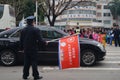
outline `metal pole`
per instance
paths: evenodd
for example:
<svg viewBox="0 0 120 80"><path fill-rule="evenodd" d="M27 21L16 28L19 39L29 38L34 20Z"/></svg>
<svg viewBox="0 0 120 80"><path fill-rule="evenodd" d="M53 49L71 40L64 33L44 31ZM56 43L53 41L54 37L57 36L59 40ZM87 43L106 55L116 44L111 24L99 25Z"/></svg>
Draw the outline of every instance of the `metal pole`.
<svg viewBox="0 0 120 80"><path fill-rule="evenodd" d="M38 1L36 0L36 27L38 23Z"/></svg>
<svg viewBox="0 0 120 80"><path fill-rule="evenodd" d="M67 10L67 24L68 26L69 16L69 10Z"/></svg>
<svg viewBox="0 0 120 80"><path fill-rule="evenodd" d="M66 25L68 28L69 23L68 25L69 19L69 8L67 11L67 18Z"/></svg>
<svg viewBox="0 0 120 80"><path fill-rule="evenodd" d="M115 13L116 24L118 25L118 21L117 10L118 7L116 5L115 10L116 8Z"/></svg>

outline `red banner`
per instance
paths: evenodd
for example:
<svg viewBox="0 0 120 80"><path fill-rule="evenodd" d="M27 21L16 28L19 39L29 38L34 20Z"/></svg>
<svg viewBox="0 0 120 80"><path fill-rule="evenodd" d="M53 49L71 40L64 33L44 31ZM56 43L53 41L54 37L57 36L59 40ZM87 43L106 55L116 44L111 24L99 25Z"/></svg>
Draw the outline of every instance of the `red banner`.
<svg viewBox="0 0 120 80"><path fill-rule="evenodd" d="M66 38L61 38L59 41L59 61L60 69L71 68L80 67L80 54L79 56L80 52L79 37L78 35L71 35L73 36L64 37Z"/></svg>

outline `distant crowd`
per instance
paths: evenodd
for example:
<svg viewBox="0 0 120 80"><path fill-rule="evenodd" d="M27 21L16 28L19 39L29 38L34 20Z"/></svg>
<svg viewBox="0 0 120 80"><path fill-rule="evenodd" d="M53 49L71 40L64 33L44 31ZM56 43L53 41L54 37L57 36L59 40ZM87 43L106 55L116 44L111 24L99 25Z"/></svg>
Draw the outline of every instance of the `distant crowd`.
<svg viewBox="0 0 120 80"><path fill-rule="evenodd" d="M95 40L101 42L105 47L106 43L110 45L113 45L114 43L115 47L119 46L120 48L120 30L118 25L117 25L115 26L114 27L105 29L106 28L94 28L90 29L92 28L83 29L79 29L79 27L76 27L76 29L73 28L68 30L63 30L66 32L70 34L71 35L76 34L80 34L78 35L82 38L87 38Z"/></svg>

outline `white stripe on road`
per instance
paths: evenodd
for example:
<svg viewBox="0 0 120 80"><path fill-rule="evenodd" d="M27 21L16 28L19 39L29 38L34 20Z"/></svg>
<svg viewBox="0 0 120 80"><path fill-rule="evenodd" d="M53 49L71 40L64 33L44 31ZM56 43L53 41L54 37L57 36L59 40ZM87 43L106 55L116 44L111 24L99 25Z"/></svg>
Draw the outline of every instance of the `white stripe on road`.
<svg viewBox="0 0 120 80"><path fill-rule="evenodd" d="M77 70L120 70L120 68L72 68L74 71L74 69Z"/></svg>
<svg viewBox="0 0 120 80"><path fill-rule="evenodd" d="M120 70L120 68L91 68L87 67L83 68L84 67L81 67L77 68L69 68L64 70L109 70L107 71L112 70ZM45 67L43 68L41 69L43 70L61 70L57 67Z"/></svg>
<svg viewBox="0 0 120 80"><path fill-rule="evenodd" d="M113 63L118 64L116 63L120 64L120 61L101 61L101 63Z"/></svg>
<svg viewBox="0 0 120 80"><path fill-rule="evenodd" d="M106 56L105 59L120 59L120 56Z"/></svg>
<svg viewBox="0 0 120 80"><path fill-rule="evenodd" d="M105 51L108 53L120 53L120 51Z"/></svg>
<svg viewBox="0 0 120 80"><path fill-rule="evenodd" d="M107 57L109 55L113 55L120 56L120 52L118 53L106 53Z"/></svg>

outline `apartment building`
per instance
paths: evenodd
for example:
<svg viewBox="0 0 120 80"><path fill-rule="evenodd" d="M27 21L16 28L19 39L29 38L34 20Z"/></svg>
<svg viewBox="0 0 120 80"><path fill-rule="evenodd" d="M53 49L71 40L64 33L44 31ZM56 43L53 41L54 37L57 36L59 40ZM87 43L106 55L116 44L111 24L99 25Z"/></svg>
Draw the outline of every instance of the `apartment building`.
<svg viewBox="0 0 120 80"><path fill-rule="evenodd" d="M111 1L109 0L97 0L96 3L97 3L96 8L96 19L100 27L109 28L111 28L113 25L113 17L110 10L107 5L109 5L107 4Z"/></svg>
<svg viewBox="0 0 120 80"><path fill-rule="evenodd" d="M67 29L79 27L82 28L86 28L91 27L95 24L92 23L95 23L96 19L96 3L92 0L88 0L86 1L91 1L87 3L87 6L85 5L80 6L82 5L78 5L70 9L63 12L63 14L58 17L56 21L55 26L60 26L62 28L63 27ZM81 1L79 0L73 0L76 1Z"/></svg>
<svg viewBox="0 0 120 80"><path fill-rule="evenodd" d="M107 28L111 28L113 24L112 14L111 13L107 6L107 4L111 1L109 0L86 0L84 1L88 1L87 5L81 6L83 5L78 5L70 9L63 12L62 15L58 16L55 23L55 26L60 28L62 29L66 28L64 29L70 29L78 27L83 28L101 27ZM81 1L79 0L72 0L75 1Z"/></svg>

